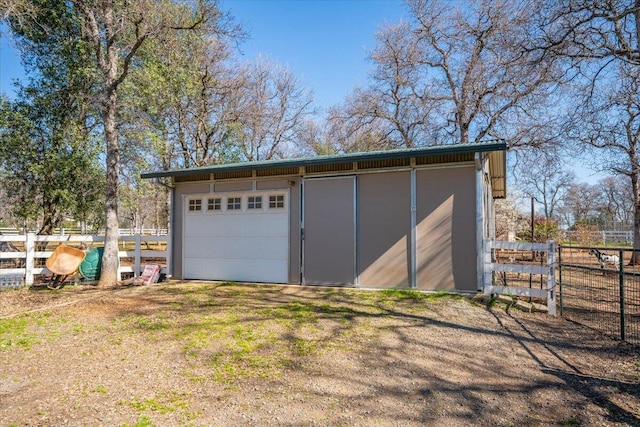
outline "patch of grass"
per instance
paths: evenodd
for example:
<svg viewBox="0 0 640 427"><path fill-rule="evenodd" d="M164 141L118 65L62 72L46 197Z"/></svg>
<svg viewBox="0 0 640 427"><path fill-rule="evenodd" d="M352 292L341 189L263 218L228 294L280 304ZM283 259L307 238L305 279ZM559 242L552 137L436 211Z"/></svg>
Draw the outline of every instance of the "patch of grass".
<svg viewBox="0 0 640 427"><path fill-rule="evenodd" d="M23 318L12 318L4 319L0 320L0 336L3 335L13 334L14 335L22 334L26 327L28 322L27 318L21 317Z"/></svg>
<svg viewBox="0 0 640 427"><path fill-rule="evenodd" d="M182 374L184 376L190 381L194 383L201 383L205 382L207 378L204 376L195 374L193 371L189 370L184 370L183 369Z"/></svg>
<svg viewBox="0 0 640 427"><path fill-rule="evenodd" d="M31 349L33 345L40 342L38 338L35 335L26 333L26 331L31 319L28 317L22 317L18 318L0 319L0 351L10 351L16 346L26 350Z"/></svg>
<svg viewBox="0 0 640 427"><path fill-rule="evenodd" d="M157 412L161 414L166 414L172 412L179 411L184 412L188 410L188 404L185 399L186 395L182 393L169 392L160 394L152 398L142 399L137 397L126 403L129 406L138 411L150 411Z"/></svg>
<svg viewBox="0 0 640 427"><path fill-rule="evenodd" d="M127 424L123 424L122 427L155 427L155 424L146 416L141 416L135 424L131 426Z"/></svg>
<svg viewBox="0 0 640 427"><path fill-rule="evenodd" d="M243 378L261 378L276 377L282 374L282 369L288 362L286 353L282 350L287 347L279 335L272 331L266 331L263 327L249 323L226 327L221 331L220 338L215 341L216 350L205 362L210 369L212 379L222 384L231 385Z"/></svg>
<svg viewBox="0 0 640 427"><path fill-rule="evenodd" d="M52 316L52 313L47 311L48 312L44 312L40 313L35 323L39 326L47 326L51 323L49 318Z"/></svg>
<svg viewBox="0 0 640 427"><path fill-rule="evenodd" d="M275 313L281 317L303 322L313 322L317 320L316 317L318 310L313 304L307 303L303 303L299 301L293 301L274 309Z"/></svg>
<svg viewBox="0 0 640 427"><path fill-rule="evenodd" d="M314 354L318 352L318 344L316 341L303 339L304 338L295 338L291 340L291 345L295 354L299 356L308 356Z"/></svg>
<svg viewBox="0 0 640 427"><path fill-rule="evenodd" d="M580 425L580 422L574 418L569 418L571 419L559 421L561 422L558 423L562 426L569 426Z"/></svg>
<svg viewBox="0 0 640 427"><path fill-rule="evenodd" d="M248 377L249 375L247 369L235 362L227 360L224 353L219 353L213 356L212 361L208 364L213 368L212 379L216 382L227 385L232 384L238 379Z"/></svg>
<svg viewBox="0 0 640 427"><path fill-rule="evenodd" d="M168 329L172 326L168 323L164 322L157 319L153 319L144 317L141 317L136 320L135 324L136 328L149 331L164 330Z"/></svg>
<svg viewBox="0 0 640 427"><path fill-rule="evenodd" d="M442 291L438 291L431 293L426 293L426 298L423 299L431 302L440 300L444 299L453 300L464 300L465 296L461 294L452 292Z"/></svg>
<svg viewBox="0 0 640 427"><path fill-rule="evenodd" d="M427 299L427 294L425 293L414 290L398 289L385 289L377 292L386 300L397 300L399 301L404 300L421 301Z"/></svg>
<svg viewBox="0 0 640 427"><path fill-rule="evenodd" d="M108 391L106 387L102 385L97 385L93 390L94 393L106 394Z"/></svg>
<svg viewBox="0 0 640 427"><path fill-rule="evenodd" d="M192 356L197 356L201 350L209 346L214 342L219 340L226 336L229 327L239 321L237 314L233 313L228 313L223 316L209 316L195 315L185 318L186 323L180 324L175 333L175 337L184 342L183 351Z"/></svg>

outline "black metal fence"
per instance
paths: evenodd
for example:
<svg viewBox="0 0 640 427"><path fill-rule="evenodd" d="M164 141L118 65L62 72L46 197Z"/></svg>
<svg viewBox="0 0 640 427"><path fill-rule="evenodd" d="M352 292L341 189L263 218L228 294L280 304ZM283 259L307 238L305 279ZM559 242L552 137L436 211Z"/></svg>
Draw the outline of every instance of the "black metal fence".
<svg viewBox="0 0 640 427"><path fill-rule="evenodd" d="M596 248L572 246L558 246L558 266L559 310L560 315L581 324L598 330L609 336L640 346L640 266L629 265L633 251L628 248ZM599 260L593 249L599 250L602 255Z"/></svg>

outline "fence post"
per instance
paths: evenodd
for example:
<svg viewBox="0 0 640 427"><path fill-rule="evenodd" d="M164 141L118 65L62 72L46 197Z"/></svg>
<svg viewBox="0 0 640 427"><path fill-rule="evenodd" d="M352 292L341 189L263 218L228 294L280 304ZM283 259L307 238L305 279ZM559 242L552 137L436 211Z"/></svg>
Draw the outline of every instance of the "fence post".
<svg viewBox="0 0 640 427"><path fill-rule="evenodd" d="M172 276L172 270L171 266L172 260L172 237L168 232L166 236L165 247L165 261L166 269L165 273L166 277L168 277Z"/></svg>
<svg viewBox="0 0 640 427"><path fill-rule="evenodd" d="M141 236L139 232L135 234L135 244L134 267L134 276L136 277L140 276L141 272Z"/></svg>
<svg viewBox="0 0 640 427"><path fill-rule="evenodd" d="M563 317L563 299L562 276L562 245L558 245L558 274L559 278L558 285L558 298L560 309L560 316Z"/></svg>
<svg viewBox="0 0 640 427"><path fill-rule="evenodd" d="M556 303L555 280L555 258L556 242L552 240L547 242L547 265L548 269L547 280L547 301L548 313L553 316L556 316Z"/></svg>
<svg viewBox="0 0 640 427"><path fill-rule="evenodd" d="M620 336L622 341L625 341L626 337L625 330L626 330L625 321L625 294L624 290L625 286L624 273L624 254L623 250L619 250L619 281L620 303Z"/></svg>
<svg viewBox="0 0 640 427"><path fill-rule="evenodd" d="M483 246L482 244L483 252L483 289L485 295L489 295L492 293L492 289L491 270L490 266L491 262L491 239L483 239Z"/></svg>
<svg viewBox="0 0 640 427"><path fill-rule="evenodd" d="M34 273L33 273L35 262L35 233L27 233L25 243L25 285L29 286L33 285L34 281Z"/></svg>

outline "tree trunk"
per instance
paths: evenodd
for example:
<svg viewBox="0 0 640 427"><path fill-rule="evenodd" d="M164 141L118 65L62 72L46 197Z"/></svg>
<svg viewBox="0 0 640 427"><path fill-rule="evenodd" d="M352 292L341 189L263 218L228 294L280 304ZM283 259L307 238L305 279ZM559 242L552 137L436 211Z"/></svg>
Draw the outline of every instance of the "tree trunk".
<svg viewBox="0 0 640 427"><path fill-rule="evenodd" d="M104 129L106 137L107 152L106 161L106 188L105 211L106 224L105 245L102 261L101 273L98 285L102 287L115 285L117 281L119 228L118 215L119 155L118 132L115 118L117 105L117 94L115 88L111 88L104 102L103 111Z"/></svg>

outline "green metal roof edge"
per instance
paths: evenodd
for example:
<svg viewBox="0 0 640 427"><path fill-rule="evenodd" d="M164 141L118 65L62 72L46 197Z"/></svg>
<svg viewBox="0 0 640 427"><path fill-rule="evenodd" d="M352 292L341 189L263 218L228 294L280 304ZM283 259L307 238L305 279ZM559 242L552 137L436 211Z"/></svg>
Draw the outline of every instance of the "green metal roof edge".
<svg viewBox="0 0 640 427"><path fill-rule="evenodd" d="M213 165L193 168L151 172L141 174L141 178L146 179L164 177L186 176L206 173L221 172L233 172L250 170L284 168L289 167L300 167L316 165L326 165L349 162L384 160L414 157L496 151L507 151L507 143L502 140L493 140L484 142L449 145L443 145L415 148L355 153L301 158L285 159Z"/></svg>

